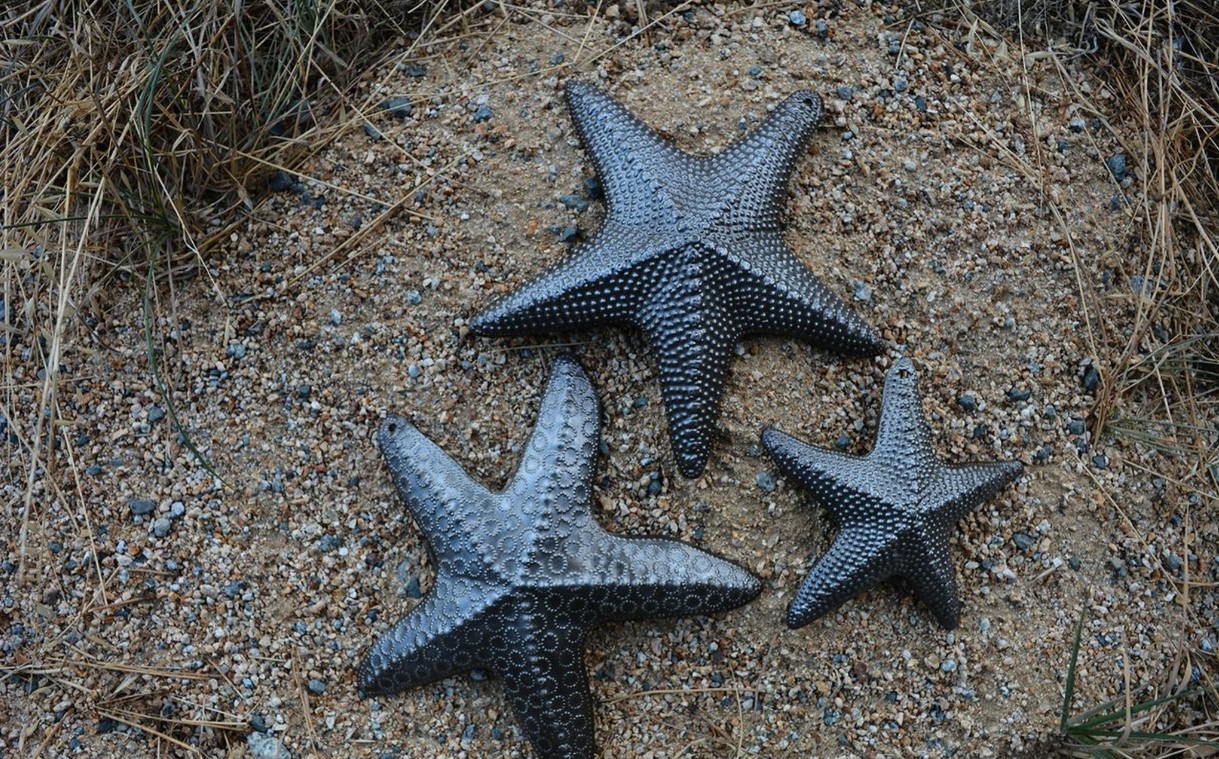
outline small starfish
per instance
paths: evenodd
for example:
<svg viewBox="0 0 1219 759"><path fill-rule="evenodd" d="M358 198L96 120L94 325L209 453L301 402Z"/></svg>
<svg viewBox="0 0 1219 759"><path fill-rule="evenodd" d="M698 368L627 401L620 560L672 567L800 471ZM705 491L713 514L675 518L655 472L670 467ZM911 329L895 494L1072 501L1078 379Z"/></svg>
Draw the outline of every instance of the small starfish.
<svg viewBox="0 0 1219 759"><path fill-rule="evenodd" d="M711 428L718 412L733 346L743 335L766 334L792 337L850 355L876 355L885 347L877 334L826 288L799 261L780 238L779 205L801 149L823 116L822 100L813 92L797 92L782 102L757 130L712 157L693 156L675 149L594 85L569 80L565 88L570 112L605 191L605 222L587 243L576 245L571 255L471 319L471 331L483 336L505 336L613 324L630 325L642 330L658 356L660 385L679 471L686 477L698 477L708 460Z"/></svg>
<svg viewBox="0 0 1219 759"><path fill-rule="evenodd" d="M903 357L887 372L877 439L871 454L858 457L808 445L769 426L762 434L762 443L784 473L800 481L837 520L840 529L827 552L814 565L788 609L786 621L791 629L804 626L862 591L895 576L907 577L916 595L928 604L943 629L954 629L959 621L960 604L948 547L949 538L957 520L1020 476L1024 466L1018 461L946 465L935 459L916 386L912 361Z"/></svg>
<svg viewBox="0 0 1219 759"><path fill-rule="evenodd" d="M573 359L561 357L555 361L539 413L515 476L502 492L493 493L471 480L458 464L404 419L389 415L378 431L378 442L400 492L427 539L437 567L435 586L416 607L373 645L359 668L357 684L363 696L387 694L479 668L493 671L503 679L505 693L537 755L545 759L582 759L594 755L593 704L581 652L589 629L602 622L718 612L745 604L761 591L760 581L736 565L677 540L618 537L599 528L590 511L591 484L599 438L598 404L586 374Z"/></svg>

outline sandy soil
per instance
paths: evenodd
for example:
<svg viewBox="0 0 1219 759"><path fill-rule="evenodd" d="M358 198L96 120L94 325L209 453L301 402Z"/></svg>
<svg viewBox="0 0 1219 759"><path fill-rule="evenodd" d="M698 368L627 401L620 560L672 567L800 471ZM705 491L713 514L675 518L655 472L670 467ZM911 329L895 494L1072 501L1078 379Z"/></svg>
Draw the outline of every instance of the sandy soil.
<svg viewBox="0 0 1219 759"><path fill-rule="evenodd" d="M61 447L56 476L41 482L24 586L8 563L1 575L4 663L35 663L34 674L0 681L0 755L105 756L185 753L153 730L209 754L506 757L530 755L494 679L455 678L388 699L359 700L353 670L367 646L429 588L433 568L373 446L373 431L386 412L405 414L484 483L498 488L515 468L552 356L569 349L588 370L602 401L606 449L597 476L598 520L613 533L676 536L743 563L767 581L758 601L724 616L605 626L587 651L603 757L1031 756L1056 730L1075 623L1086 610L1076 708L1194 670L1178 653L1213 644L1214 588L1181 592L1187 577L1215 579L1216 526L1193 523L1190 495L1147 473L1172 467L1160 454L1115 439L1093 442L1084 425L1092 400L1083 383L1101 325L1084 322L1080 298L1097 299L1118 333L1140 297L1127 271L1141 189L1137 165L1123 183L1106 164L1122 147L1085 104L1109 105L1103 78L1085 68L1060 70L989 39L873 5L843 4L840 12L782 5L684 10L630 40L633 7L590 18L552 9L470 13L472 30L369 75L365 96L412 100L408 119L369 108L368 123L321 147L293 190L270 193L207 274L160 296L156 334L179 416L212 473L181 443L148 376L138 293L118 296L87 336L94 360L71 368L73 461ZM682 480L673 465L651 356L639 334L610 330L509 341L474 339L464 321L496 297L565 255L562 230L594 231L604 208L575 202L591 172L562 103L560 84L570 75L596 81L685 151L716 152L752 127L789 91L810 86L823 94L831 115L799 163L786 208L786 241L810 268L884 334L894 353L874 360L847 360L780 339L747 340L734 362L710 466L699 480ZM913 357L941 459L1020 458L1028 467L1020 482L961 522L953 545L963 603L961 628L947 633L899 585L882 585L798 632L785 629L781 615L833 525L761 455L757 435L768 422L811 442L867 452L874 434L884 370L898 353ZM16 539L8 536L2 554L16 563Z"/></svg>

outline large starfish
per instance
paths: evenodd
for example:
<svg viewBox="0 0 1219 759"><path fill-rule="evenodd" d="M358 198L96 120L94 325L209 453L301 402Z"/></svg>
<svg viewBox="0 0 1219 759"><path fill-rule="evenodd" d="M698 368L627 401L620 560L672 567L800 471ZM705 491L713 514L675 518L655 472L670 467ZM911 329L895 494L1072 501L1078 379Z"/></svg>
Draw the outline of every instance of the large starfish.
<svg viewBox="0 0 1219 759"><path fill-rule="evenodd" d="M436 564L435 586L408 615L375 643L358 669L358 685L363 695L385 694L476 669L492 670L503 679L505 693L537 755L545 759L583 759L594 754L592 701L581 651L591 627L609 621L718 612L743 604L760 593L760 582L740 567L677 540L615 537L598 526L590 511L591 482L599 437L598 404L586 375L574 360L561 357L555 361L537 419L515 476L502 492L493 493L473 481L453 460L404 419L390 415L380 427L378 441L401 494L426 537Z"/></svg>
<svg viewBox="0 0 1219 759"><path fill-rule="evenodd" d="M797 157L823 115L821 99L813 92L797 92L781 102L758 129L713 157L692 156L675 149L594 85L569 80L565 88L570 112L604 189L607 217L587 242L576 246L570 256L475 316L469 325L477 335L502 336L612 324L632 325L643 331L657 355L660 383L678 468L685 477L698 477L708 460L710 435L723 391L729 359L738 338L755 333L787 336L850 355L875 355L884 348L879 336L815 278L785 245L780 235L779 208Z"/></svg>
<svg viewBox="0 0 1219 759"><path fill-rule="evenodd" d="M944 465L933 454L910 359L904 358L895 363L886 376L877 440L872 451L862 458L811 446L769 427L762 434L762 442L781 470L807 487L816 501L826 507L838 522L838 532L827 552L815 563L789 607L786 620L791 629L804 626L864 590L895 576L905 577L945 629L955 628L959 621L960 603L948 546L950 534L961 517L1016 479L1024 469L1019 461Z"/></svg>

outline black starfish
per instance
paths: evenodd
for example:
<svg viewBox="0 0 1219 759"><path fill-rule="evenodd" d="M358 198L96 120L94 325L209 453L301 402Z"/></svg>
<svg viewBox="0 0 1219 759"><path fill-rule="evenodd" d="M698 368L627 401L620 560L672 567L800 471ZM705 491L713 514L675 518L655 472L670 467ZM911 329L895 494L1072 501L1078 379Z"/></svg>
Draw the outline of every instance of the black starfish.
<svg viewBox="0 0 1219 759"><path fill-rule="evenodd" d="M797 92L782 102L757 130L713 157L692 156L675 149L595 86L570 80L565 87L570 112L603 186L607 211L602 227L567 258L474 317L469 325L477 335L498 336L626 323L642 330L658 355L660 384L679 470L688 478L700 475L708 458L710 430L716 416L734 343L745 334L786 335L850 355L875 355L884 347L879 337L800 263L780 238L779 205L800 150L823 116L821 99L813 92Z"/></svg>
<svg viewBox="0 0 1219 759"><path fill-rule="evenodd" d="M621 537L608 534L593 519L590 506L591 481L599 437L598 403L586 375L574 360L561 357L554 364L535 425L514 478L501 493L492 493L470 479L461 467L405 420L390 415L380 427L378 441L399 490L426 537L437 566L435 586L412 612L375 643L360 666L357 683L363 695L385 694L476 669L490 669L502 678L506 694L539 758L572 759L591 757L594 750L592 703L581 651L587 632L599 622L723 611L745 603L760 593L761 583L742 568L680 541Z"/></svg>
<svg viewBox="0 0 1219 759"><path fill-rule="evenodd" d="M834 516L840 528L828 551L816 562L789 607L786 622L793 629L807 624L864 590L894 576L907 577L916 595L928 604L942 627L950 630L958 624L960 604L947 542L958 519L1016 479L1024 469L1020 461L944 465L932 454L911 360L903 358L896 362L886 376L878 434L874 448L867 456L858 457L807 445L768 426L761 441L784 473L800 481Z"/></svg>

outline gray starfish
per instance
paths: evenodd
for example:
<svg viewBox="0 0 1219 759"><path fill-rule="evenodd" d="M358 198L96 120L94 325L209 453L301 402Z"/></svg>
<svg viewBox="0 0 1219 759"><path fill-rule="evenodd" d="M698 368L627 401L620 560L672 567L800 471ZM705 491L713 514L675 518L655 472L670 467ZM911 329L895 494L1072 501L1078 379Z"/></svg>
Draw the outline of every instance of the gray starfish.
<svg viewBox="0 0 1219 759"><path fill-rule="evenodd" d="M363 695L385 694L476 669L492 670L503 679L505 693L537 755L546 759L590 758L594 750L592 704L581 651L588 631L600 622L723 611L745 603L760 593L760 582L740 567L677 540L614 537L598 526L590 511L591 482L599 437L598 405L587 376L573 359L556 359L534 427L515 475L502 492L492 493L470 479L461 467L405 420L390 415L380 427L378 441L399 490L428 541L436 566L435 586L412 611L374 644L358 670L358 687Z"/></svg>
<svg viewBox="0 0 1219 759"><path fill-rule="evenodd" d="M570 256L474 317L469 326L477 335L504 336L614 324L631 325L643 331L658 357L660 385L679 471L688 478L700 475L708 459L710 435L722 395L729 359L739 337L755 334L789 336L850 355L875 355L884 348L880 338L798 261L780 237L779 205L800 151L823 116L822 100L813 92L797 92L782 102L757 130L712 157L691 156L675 149L595 86L570 80L565 87L569 109L605 191L606 215L603 225L586 243L577 245Z"/></svg>
<svg viewBox="0 0 1219 759"><path fill-rule="evenodd" d="M800 481L837 520L838 532L826 554L816 562L789 607L786 620L791 629L805 625L864 590L895 576L905 577L946 630L958 625L960 604L947 542L959 518L1018 478L1024 466L1018 461L944 465L932 453L911 361L903 357L895 363L886 376L878 434L874 449L862 458L807 445L769 426L762 434L762 443L784 473Z"/></svg>

